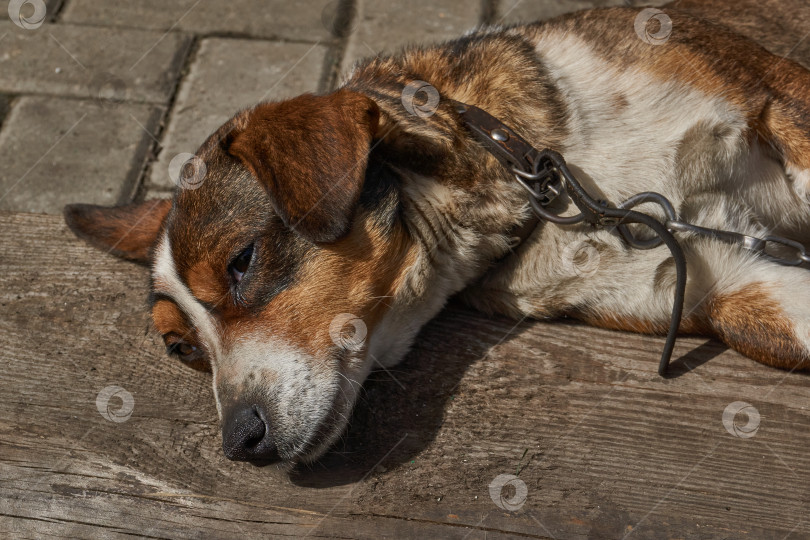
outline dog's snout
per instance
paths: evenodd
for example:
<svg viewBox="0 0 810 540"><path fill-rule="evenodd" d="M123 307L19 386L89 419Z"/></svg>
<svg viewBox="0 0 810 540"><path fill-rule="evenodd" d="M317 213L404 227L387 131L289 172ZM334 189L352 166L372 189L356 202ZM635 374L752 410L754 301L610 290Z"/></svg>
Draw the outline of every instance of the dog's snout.
<svg viewBox="0 0 810 540"><path fill-rule="evenodd" d="M275 461L279 459L275 442L270 425L259 407L255 405L237 406L225 417L223 425L223 449L227 459L239 461Z"/></svg>

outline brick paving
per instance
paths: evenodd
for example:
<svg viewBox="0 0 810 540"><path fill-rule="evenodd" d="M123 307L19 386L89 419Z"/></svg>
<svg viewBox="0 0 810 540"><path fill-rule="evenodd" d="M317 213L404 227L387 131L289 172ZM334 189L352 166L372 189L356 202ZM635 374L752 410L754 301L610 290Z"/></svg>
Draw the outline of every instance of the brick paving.
<svg viewBox="0 0 810 540"><path fill-rule="evenodd" d="M0 132L0 191L5 195L0 202L0 210L53 213L60 213L67 202L85 202L110 205L130 200L137 194L140 177L153 142L147 132L156 129L165 110L155 105L136 103L122 103L114 107L103 107L93 101L47 96L24 96L16 98Z"/></svg>
<svg viewBox="0 0 810 540"><path fill-rule="evenodd" d="M162 147L158 159L151 168L148 184L149 191L175 187L168 174L168 165L173 157L182 152L193 153L208 135L239 110L263 100L290 97L318 89L326 51L324 45L257 40L211 38L202 40L196 58L179 88L174 108L161 142Z"/></svg>
<svg viewBox="0 0 810 540"><path fill-rule="evenodd" d="M482 7L484 3L479 1L441 0L401 0L399 1L368 1L363 4L351 27L352 32L349 40L343 65L345 69L349 68L356 60L383 52L391 52L409 44L439 41L456 37L483 21Z"/></svg>
<svg viewBox="0 0 810 540"><path fill-rule="evenodd" d="M66 202L112 204L172 193L167 164L179 153L193 152L209 133L236 111L263 99L277 99L309 91L329 91L357 59L410 44L437 41L456 36L477 25L539 19L582 8L622 3L616 0L177 0L6 0L0 4L0 211L59 213Z"/></svg>

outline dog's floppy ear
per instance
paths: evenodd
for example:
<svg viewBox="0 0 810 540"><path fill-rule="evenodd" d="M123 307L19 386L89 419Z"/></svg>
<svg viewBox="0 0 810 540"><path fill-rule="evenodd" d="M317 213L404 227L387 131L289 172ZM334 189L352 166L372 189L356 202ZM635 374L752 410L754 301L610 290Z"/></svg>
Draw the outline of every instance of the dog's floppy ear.
<svg viewBox="0 0 810 540"><path fill-rule="evenodd" d="M363 184L371 143L378 128L379 109L371 99L357 92L342 89L328 95L318 96L307 94L279 103L263 103L248 112L243 128L234 130L229 142L229 153L240 159L264 186L276 211L286 225L308 240L319 243L335 241L348 232Z"/></svg>
<svg viewBox="0 0 810 540"><path fill-rule="evenodd" d="M141 263L148 262L151 248L155 243L165 218L171 207L171 199L154 199L143 202L114 207L107 207L85 204L73 204L65 206L64 215L66 223L75 234L92 245L119 257Z"/></svg>

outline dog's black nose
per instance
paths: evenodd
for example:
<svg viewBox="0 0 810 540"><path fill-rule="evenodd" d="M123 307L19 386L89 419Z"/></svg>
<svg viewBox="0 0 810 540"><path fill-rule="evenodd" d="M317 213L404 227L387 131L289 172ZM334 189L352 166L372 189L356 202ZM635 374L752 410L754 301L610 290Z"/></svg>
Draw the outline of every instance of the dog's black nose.
<svg viewBox="0 0 810 540"><path fill-rule="evenodd" d="M256 405L250 406L235 407L230 413L225 415L223 426L223 449L227 459L239 461L274 461L278 460L277 448L265 415L261 414L260 410Z"/></svg>

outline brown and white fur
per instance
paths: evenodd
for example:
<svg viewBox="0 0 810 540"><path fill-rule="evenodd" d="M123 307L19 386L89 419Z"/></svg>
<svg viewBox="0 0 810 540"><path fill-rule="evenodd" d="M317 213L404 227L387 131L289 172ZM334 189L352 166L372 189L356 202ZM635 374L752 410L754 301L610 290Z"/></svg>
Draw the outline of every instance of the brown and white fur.
<svg viewBox="0 0 810 540"><path fill-rule="evenodd" d="M319 458L344 430L363 381L372 368L397 364L408 350L418 332L456 292L480 310L517 317L574 317L598 326L650 333L665 332L671 307L674 269L668 249L630 250L614 232L543 223L511 254L509 232L529 218L526 196L504 167L472 140L449 100L476 105L503 121L537 148L558 149L593 196L616 203L640 191L657 191L671 200L682 218L696 224L756 235L783 234L805 242L810 234L810 73L797 63L781 59L724 26L672 9L664 9L674 25L667 43L653 46L638 37L633 27L639 8L593 10L533 25L476 30L458 40L359 63L336 92L259 105L236 115L206 141L196 154L205 163L205 180L198 189L178 189L173 201L151 201L112 209L75 205L66 210L67 221L79 235L117 255L151 264L153 321L169 346L193 367L211 368L226 453L231 459L300 461ZM781 266L729 245L708 239L681 237L690 268L683 332L714 336L757 361L788 369L810 367L810 272ZM402 104L403 87L414 81L427 81L441 96L435 115L413 115ZM748 14L754 3L735 3L737 13ZM346 328L359 332L355 341L343 339Z"/></svg>

